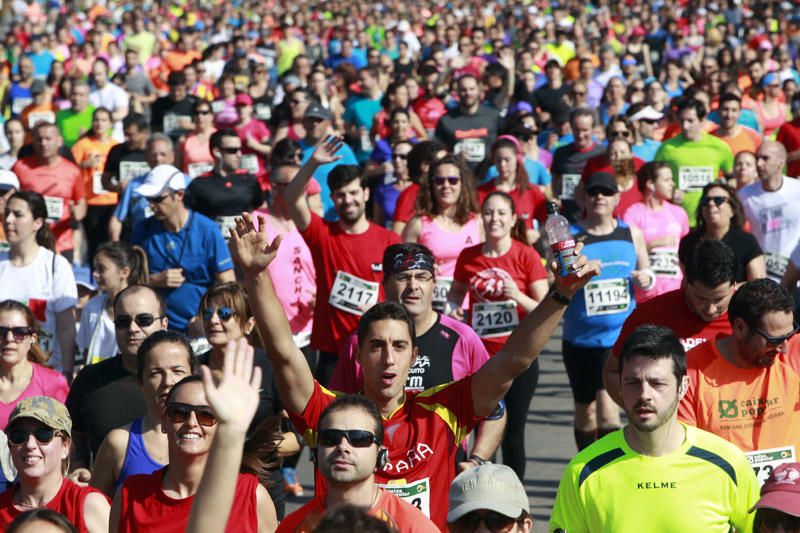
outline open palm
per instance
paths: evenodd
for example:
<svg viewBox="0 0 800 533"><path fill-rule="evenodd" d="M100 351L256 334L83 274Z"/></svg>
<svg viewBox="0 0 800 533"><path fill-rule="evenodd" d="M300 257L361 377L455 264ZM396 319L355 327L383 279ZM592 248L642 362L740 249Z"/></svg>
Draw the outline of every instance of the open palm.
<svg viewBox="0 0 800 533"><path fill-rule="evenodd" d="M261 368L253 365L253 350L244 337L236 341L230 341L225 350L222 377L215 383L210 369L206 366L201 367L204 389L209 406L219 422L228 424L243 433L247 431L255 415L260 401L259 392L262 378Z"/></svg>
<svg viewBox="0 0 800 533"><path fill-rule="evenodd" d="M230 243L231 252L235 262L247 273L257 274L265 269L276 257L282 237L278 236L270 243L265 230L266 224L264 218L259 216L259 229L256 231L251 214L244 213L242 217L237 219L235 228L230 229L231 238Z"/></svg>
<svg viewBox="0 0 800 533"><path fill-rule="evenodd" d="M344 146L344 140L340 137L330 136L318 144L311 156L311 159L319 165L329 164L337 161L341 159L343 155L335 155Z"/></svg>

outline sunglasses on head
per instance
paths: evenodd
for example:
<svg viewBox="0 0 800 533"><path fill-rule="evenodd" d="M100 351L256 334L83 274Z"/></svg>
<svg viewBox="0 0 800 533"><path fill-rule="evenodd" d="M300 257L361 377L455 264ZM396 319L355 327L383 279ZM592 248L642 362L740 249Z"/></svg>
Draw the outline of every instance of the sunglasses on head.
<svg viewBox="0 0 800 533"><path fill-rule="evenodd" d="M165 414L170 421L178 424L183 423L189 418L191 413L195 413L198 424L205 427L210 427L216 425L217 421L215 417L207 406L199 406L181 403L171 403L165 407Z"/></svg>
<svg viewBox="0 0 800 533"><path fill-rule="evenodd" d="M230 154L231 155L241 153L242 148L240 147L222 147L221 146L220 151L226 154Z"/></svg>
<svg viewBox="0 0 800 533"><path fill-rule="evenodd" d="M713 204L718 207L731 200L727 197L721 196L707 196L701 200L700 205L705 207Z"/></svg>
<svg viewBox="0 0 800 533"><path fill-rule="evenodd" d="M51 442L56 435L61 433L59 431L51 428L42 427L33 431L29 431L24 429L14 429L7 432L8 441L13 445L20 445L25 444L28 440L30 435L33 435L36 441L41 444L47 444Z"/></svg>
<svg viewBox="0 0 800 533"><path fill-rule="evenodd" d="M339 445L344 437L351 446L358 448L365 448L370 446L374 443L378 445L378 441L374 434L365 430L348 430L324 429L319 432L318 439L318 444L327 447L333 447Z"/></svg>
<svg viewBox="0 0 800 533"><path fill-rule="evenodd" d="M455 523L455 531L464 532L468 531L473 532L477 530L482 522L491 532L509 532L518 519L510 517L497 512L488 510L484 512L474 511L467 514L458 519Z"/></svg>
<svg viewBox="0 0 800 533"><path fill-rule="evenodd" d="M452 186L457 185L461 180L461 176L435 176L433 180L435 185L440 186L445 185L443 184L448 183Z"/></svg>
<svg viewBox="0 0 800 533"><path fill-rule="evenodd" d="M222 322L226 321L230 319L235 313L232 308L228 307L220 307L216 309L212 308L205 308L202 312L202 316L205 321L210 321L215 313Z"/></svg>
<svg viewBox="0 0 800 533"><path fill-rule="evenodd" d="M0 339L5 340L7 337L9 332L11 332L15 342L20 342L31 335L35 332L34 328L30 327L10 327L0 326Z"/></svg>
<svg viewBox="0 0 800 533"><path fill-rule="evenodd" d="M784 335L780 336L771 336L769 335L759 328L755 327L751 327L754 331L764 338L767 343L772 346L779 346L784 343L791 339L800 329L800 325L797 321L793 321L793 327L792 331Z"/></svg>
<svg viewBox="0 0 800 533"><path fill-rule="evenodd" d="M135 322L138 327L143 328L151 326L154 322L163 317L159 316L155 316L151 314L140 314L135 316L125 315L117 316L114 320L115 329L126 329L130 328L131 324Z"/></svg>

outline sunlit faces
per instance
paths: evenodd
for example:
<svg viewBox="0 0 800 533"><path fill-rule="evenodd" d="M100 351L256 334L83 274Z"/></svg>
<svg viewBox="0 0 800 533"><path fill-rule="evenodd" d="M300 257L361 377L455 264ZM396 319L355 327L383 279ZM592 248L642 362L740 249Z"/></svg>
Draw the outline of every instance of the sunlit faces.
<svg viewBox="0 0 800 533"><path fill-rule="evenodd" d="M216 347L225 346L229 341L241 339L245 334L246 320L233 313L226 321L224 312L222 317L218 311L222 308L230 308L230 304L226 302L220 297L214 297L209 300L209 304L206 309L200 311L213 311L210 317L206 319L207 313L203 315L203 328L207 339L212 346Z"/></svg>
<svg viewBox="0 0 800 533"><path fill-rule="evenodd" d="M103 111L95 111L93 116L92 127L94 134L99 137L104 137L110 130L112 126L112 122L110 113Z"/></svg>
<svg viewBox="0 0 800 533"><path fill-rule="evenodd" d="M181 422L169 416L169 405L180 404L201 410L205 414L210 412L203 388L202 382L196 381L186 383L180 386L173 395L162 418L162 431L167 434L168 442L171 456L175 453L181 455L195 456L207 454L216 431L216 425L204 425L199 422L197 413L190 411Z"/></svg>
<svg viewBox="0 0 800 533"><path fill-rule="evenodd" d="M500 178L504 180L514 178L516 175L517 163L517 152L513 149L509 147L500 147L494 151L494 164L497 169Z"/></svg>
<svg viewBox="0 0 800 533"><path fill-rule="evenodd" d="M159 165L166 164L173 164L174 160L174 151L170 143L165 140L155 140L151 145L146 155L147 162L150 167L154 168Z"/></svg>
<svg viewBox="0 0 800 533"><path fill-rule="evenodd" d="M580 150L587 148L592 145L592 135L594 126L594 122L591 116L585 115L576 116L571 125L575 147Z"/></svg>
<svg viewBox="0 0 800 533"><path fill-rule="evenodd" d="M487 239L499 240L509 236L517 220L517 216L510 201L501 195L491 195L483 203L481 214L484 229Z"/></svg>
<svg viewBox="0 0 800 533"><path fill-rule="evenodd" d="M390 125L394 139L401 140L406 140L408 137L408 130L410 126L410 121L408 115L403 112L396 112L393 114L389 125Z"/></svg>
<svg viewBox="0 0 800 533"><path fill-rule="evenodd" d="M125 292L116 304L115 311L115 320L125 317L129 318L141 315L149 315L155 318L161 316L158 300L151 289L143 288L131 288ZM115 327L115 332L118 348L123 354L134 355L143 341L151 334L167 327L167 321L166 317L157 318L148 326L143 327L137 324L135 320L130 320L130 324L127 328Z"/></svg>
<svg viewBox="0 0 800 533"><path fill-rule="evenodd" d="M756 166L759 178L766 179L781 173L785 164L785 157L782 157L780 153L772 143L764 143L760 148L756 157Z"/></svg>
<svg viewBox="0 0 800 533"><path fill-rule="evenodd" d="M741 359L750 367L768 367L773 365L776 357L781 353L788 353L788 341L794 330L793 316L791 312L768 312L761 319L760 324L747 324L742 320L737 318L734 322L734 333L736 338L738 353ZM785 337L784 341L777 344L770 343L766 337L778 338Z"/></svg>
<svg viewBox="0 0 800 533"><path fill-rule="evenodd" d="M27 202L19 198L14 198L7 202L4 213L3 225L7 241L12 245L21 243L29 239L34 239L36 233L45 222L43 219L34 219L33 215Z"/></svg>
<svg viewBox="0 0 800 533"><path fill-rule="evenodd" d="M400 397L403 393L408 373L416 356L409 328L404 321L389 319L385 319L372 322L362 343L360 343L358 359L364 372L364 390L368 397L374 399L379 403Z"/></svg>
<svg viewBox="0 0 800 533"><path fill-rule="evenodd" d="M8 444L11 452L12 461L22 479L35 480L57 475L62 471L62 463L69 457L70 449L70 440L57 431L50 442L40 442L35 436L36 430L49 429L45 424L33 419L19 419L6 429L7 435L18 430L27 434L27 439L21 444Z"/></svg>
<svg viewBox="0 0 800 533"><path fill-rule="evenodd" d="M93 277L99 290L108 293L115 294L125 286L130 273L130 267L124 267L120 268L107 254L100 252L95 256L94 260Z"/></svg>
<svg viewBox="0 0 800 533"><path fill-rule="evenodd" d="M19 311L8 310L0 312L0 345L0 360L3 366L13 366L26 358L33 343L37 342L37 334L33 331L24 314Z"/></svg>
<svg viewBox="0 0 800 533"><path fill-rule="evenodd" d="M168 219L184 206L183 201L184 191L173 191L169 190L160 196L152 198L148 198L148 202L153 211L153 216L156 220L163 221Z"/></svg>
<svg viewBox="0 0 800 533"><path fill-rule="evenodd" d="M681 111L679 115L679 120L682 133L687 139L695 139L699 137L702 126L702 120L698 117L697 112L694 108L686 108Z"/></svg>
<svg viewBox="0 0 800 533"><path fill-rule="evenodd" d="M674 181L671 168L665 166L656 171L655 179L648 184L656 198L666 201L671 199L674 191Z"/></svg>
<svg viewBox="0 0 800 533"><path fill-rule="evenodd" d="M51 123L47 125L42 125L34 129L32 134L34 150L41 157L46 159L56 156L63 143L61 135L57 127Z"/></svg>
<svg viewBox="0 0 800 533"><path fill-rule="evenodd" d="M364 214L366 203L369 197L369 190L361 186L360 180L356 179L331 192L331 197L336 211L342 221L352 224L358 221Z"/></svg>
<svg viewBox="0 0 800 533"><path fill-rule="evenodd" d="M142 377L142 391L149 406L157 407L159 411L164 407L168 394L174 384L191 373L190 360L190 355L182 344L171 342L162 342L153 347L144 358Z"/></svg>
<svg viewBox="0 0 800 533"><path fill-rule="evenodd" d="M728 100L719 105L719 110L721 126L730 131L736 124L739 118L741 108L739 102L734 100Z"/></svg>
<svg viewBox="0 0 800 533"><path fill-rule="evenodd" d="M373 443L366 447L358 447L351 444L346 438L342 438L336 445L330 446L319 443L317 450L317 464L324 478L335 482L344 483L358 482L366 479L374 473L376 467L379 448L378 443ZM326 415L319 430L331 429L344 430L361 430L373 433L376 431L374 419L361 408L354 408L338 409Z"/></svg>
<svg viewBox="0 0 800 533"><path fill-rule="evenodd" d="M625 361L621 377L621 392L623 408L631 424L638 430L644 432L651 432L667 424L675 413L680 397L677 379L673 372L674 364L671 358L652 359L648 357L635 356Z"/></svg>
<svg viewBox="0 0 800 533"><path fill-rule="evenodd" d="M479 83L475 78L468 76L464 76L458 83L457 91L461 107L466 108L472 107L474 105L479 102L481 94Z"/></svg>
<svg viewBox="0 0 800 533"><path fill-rule="evenodd" d="M730 202L730 197L728 193L724 188L712 187L701 201L700 207L702 211L702 215L708 225L723 225L730 224L730 221L733 216L733 209Z"/></svg>
<svg viewBox="0 0 800 533"><path fill-rule="evenodd" d="M711 289L698 281L687 283L685 292L687 303L693 312L706 322L711 322L718 318L723 314L727 312L730 301L734 293L735 287L733 283L723 283Z"/></svg>
<svg viewBox="0 0 800 533"><path fill-rule="evenodd" d="M462 190L461 175L460 169L454 164L440 164L435 170L433 176L433 196L439 211L444 209L457 203Z"/></svg>
<svg viewBox="0 0 800 533"><path fill-rule="evenodd" d="M388 277L384 285L387 300L397 301L403 305L412 317L419 316L431 309L435 279L431 272L419 269L401 272Z"/></svg>

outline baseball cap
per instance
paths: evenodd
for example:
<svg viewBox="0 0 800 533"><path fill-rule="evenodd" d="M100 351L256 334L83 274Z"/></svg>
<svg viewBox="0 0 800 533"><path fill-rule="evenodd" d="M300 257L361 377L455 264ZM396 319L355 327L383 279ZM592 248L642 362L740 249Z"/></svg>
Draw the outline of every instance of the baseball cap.
<svg viewBox="0 0 800 533"><path fill-rule="evenodd" d="M297 86L301 85L301 80L295 75L286 75L281 79L281 83L284 85L292 85Z"/></svg>
<svg viewBox="0 0 800 533"><path fill-rule="evenodd" d="M168 190L174 191L186 189L186 180L184 174L173 165L158 165L147 174L143 183L134 191L138 194L147 198L156 197L160 196Z"/></svg>
<svg viewBox="0 0 800 533"><path fill-rule="evenodd" d="M449 511L447 515L447 522L452 523L469 513L476 510L491 510L509 517L518 518L523 511L530 512L528 497L522 484L513 470L509 466L488 463L462 472L454 479L449 489Z"/></svg>
<svg viewBox="0 0 800 533"><path fill-rule="evenodd" d="M332 115L330 111L318 103L313 103L308 106L304 115L304 118L315 118L325 120L332 120Z"/></svg>
<svg viewBox="0 0 800 533"><path fill-rule="evenodd" d="M7 427L11 427L16 420L25 418L36 420L44 424L53 429L62 431L71 436L72 422L68 410L62 403L50 397L42 396L32 396L24 399L17 404L12 411L9 417Z"/></svg>
<svg viewBox="0 0 800 533"><path fill-rule="evenodd" d="M241 93L236 96L234 102L234 106L240 106L245 105L249 106L253 104L252 98L247 94Z"/></svg>
<svg viewBox="0 0 800 533"><path fill-rule="evenodd" d="M85 265L77 265L73 264L72 268L77 287L78 286L83 287L93 292L97 288L93 280L92 273L90 267Z"/></svg>
<svg viewBox="0 0 800 533"><path fill-rule="evenodd" d="M630 121L647 120L658 120L662 119L664 115L651 106L648 105L630 117Z"/></svg>
<svg viewBox="0 0 800 533"><path fill-rule="evenodd" d="M514 115L518 113L533 113L533 108L529 102L523 101L518 101L511 105L508 112L509 115Z"/></svg>
<svg viewBox="0 0 800 533"><path fill-rule="evenodd" d="M603 189L615 192L618 192L618 188L615 176L606 172L596 172L590 175L586 183L586 190L590 191L593 189Z"/></svg>
<svg viewBox="0 0 800 533"><path fill-rule="evenodd" d="M9 170L0 170L0 194L4 194L13 188L19 190L20 188L20 183L18 178L15 173Z"/></svg>
<svg viewBox="0 0 800 533"><path fill-rule="evenodd" d="M774 469L764 484L761 489L761 497L751 510L764 508L776 510L800 518L800 462L781 464Z"/></svg>
<svg viewBox="0 0 800 533"><path fill-rule="evenodd" d="M234 58L242 58L247 57L247 50L240 48L236 48L233 53Z"/></svg>

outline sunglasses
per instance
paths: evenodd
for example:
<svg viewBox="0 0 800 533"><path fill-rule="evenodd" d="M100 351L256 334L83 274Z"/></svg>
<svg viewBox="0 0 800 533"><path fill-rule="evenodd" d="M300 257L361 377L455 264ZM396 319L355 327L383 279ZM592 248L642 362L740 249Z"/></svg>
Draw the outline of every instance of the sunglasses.
<svg viewBox="0 0 800 533"><path fill-rule="evenodd" d="M618 193L612 190L604 187L594 187L586 191L592 197L600 195L607 197L611 197Z"/></svg>
<svg viewBox="0 0 800 533"><path fill-rule="evenodd" d="M408 159L408 155L406 154L396 154L398 153L392 155L393 159L407 160Z"/></svg>
<svg viewBox="0 0 800 533"><path fill-rule="evenodd" d="M167 193L160 196L147 198L148 203L151 204L159 204L161 203L169 197L171 196L171 193Z"/></svg>
<svg viewBox="0 0 800 533"><path fill-rule="evenodd" d="M140 314L133 317L126 315L117 316L114 320L115 329L126 329L130 328L131 324L135 322L138 327L143 328L149 327L157 320L164 317L147 314Z"/></svg>
<svg viewBox="0 0 800 533"><path fill-rule="evenodd" d="M777 531L779 526L788 533L795 533L800 531L800 518L789 515L775 510L759 508L760 527L757 532L768 531Z"/></svg>
<svg viewBox="0 0 800 533"><path fill-rule="evenodd" d="M204 109L200 110L197 110L196 113L198 115L207 115L212 114L212 111L208 109Z"/></svg>
<svg viewBox="0 0 800 533"><path fill-rule="evenodd" d="M216 309L212 308L207 308L202 310L202 316L205 321L210 321L216 312L216 314L220 320L224 322L230 319L235 313L232 308L228 307L221 307Z"/></svg>
<svg viewBox="0 0 800 533"><path fill-rule="evenodd" d="M433 180L435 185L440 186L445 185L443 184L448 183L452 186L457 185L461 180L461 176L435 176Z"/></svg>
<svg viewBox="0 0 800 533"><path fill-rule="evenodd" d="M348 430L324 429L319 432L318 439L318 445L329 447L333 447L339 445L344 437L351 446L358 448L365 448L370 446L374 443L379 444L377 439L373 433L363 430Z"/></svg>
<svg viewBox="0 0 800 533"><path fill-rule="evenodd" d="M621 137L630 137L632 132L625 130L627 131L616 131L610 132L609 136L612 138Z"/></svg>
<svg viewBox="0 0 800 533"><path fill-rule="evenodd" d="M769 345L774 346L779 346L784 343L791 339L800 329L800 325L797 321L793 321L793 330L787 334L780 336L776 336L774 337L769 335L759 328L753 327L752 328L755 332L762 336Z"/></svg>
<svg viewBox="0 0 800 533"><path fill-rule="evenodd" d="M36 441L40 444L49 444L57 434L61 432L51 428L40 428L32 431L21 429L15 429L7 432L8 441L13 445L23 445L29 440L29 436L33 435Z"/></svg>
<svg viewBox="0 0 800 533"><path fill-rule="evenodd" d="M651 125L655 125L659 123L659 120L655 119L641 119L641 122Z"/></svg>
<svg viewBox="0 0 800 533"><path fill-rule="evenodd" d="M586 96L587 93L584 91L574 91L572 92L573 96L580 96L578 97Z"/></svg>
<svg viewBox="0 0 800 533"><path fill-rule="evenodd" d="M183 423L189 418L191 413L195 413L198 424L205 427L211 427L217 424L216 418L210 410L205 406L198 406L181 403L171 403L165 407L165 414L170 421L177 424Z"/></svg>
<svg viewBox="0 0 800 533"><path fill-rule="evenodd" d="M31 335L35 332L34 328L30 327L10 327L0 326L0 339L5 340L7 337L9 332L11 332L13 336L15 342L20 342Z"/></svg>
<svg viewBox="0 0 800 533"><path fill-rule="evenodd" d="M718 196L707 196L701 200L700 205L706 207L713 203L715 206L719 207L730 200L728 197Z"/></svg>
<svg viewBox="0 0 800 533"><path fill-rule="evenodd" d="M302 104L307 102L304 100L291 99L290 102L290 104L298 105Z"/></svg>
<svg viewBox="0 0 800 533"><path fill-rule="evenodd" d="M458 519L455 523L455 530L461 532L475 532L482 522L488 530L495 532L509 532L518 519L510 517L494 511L486 511L485 513L471 512Z"/></svg>
<svg viewBox="0 0 800 533"><path fill-rule="evenodd" d="M242 148L240 147L222 147L221 146L220 151L226 154L230 154L231 155L241 153Z"/></svg>

